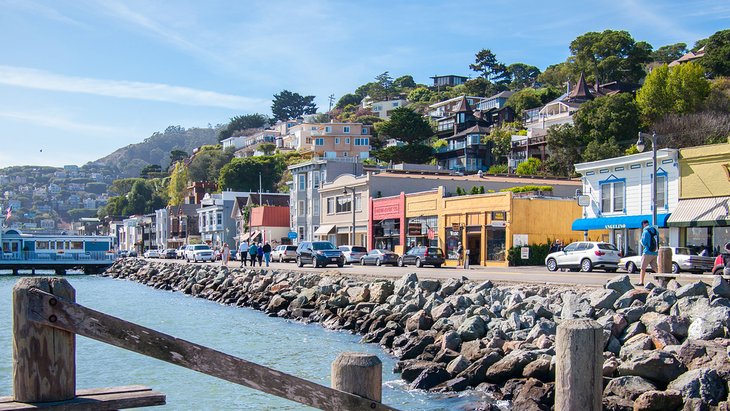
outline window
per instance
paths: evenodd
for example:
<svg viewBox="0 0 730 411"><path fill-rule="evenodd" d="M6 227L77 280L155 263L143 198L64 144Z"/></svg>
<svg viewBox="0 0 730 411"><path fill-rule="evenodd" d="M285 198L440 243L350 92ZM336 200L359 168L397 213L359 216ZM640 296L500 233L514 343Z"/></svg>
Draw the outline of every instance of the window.
<svg viewBox="0 0 730 411"><path fill-rule="evenodd" d="M313 184L313 188L319 188L320 182L320 176L319 172L315 172L317 171L313 172L313 177L314 181Z"/></svg>
<svg viewBox="0 0 730 411"><path fill-rule="evenodd" d="M356 194L355 199L355 207L356 211L362 211L362 198L361 194Z"/></svg>
<svg viewBox="0 0 730 411"><path fill-rule="evenodd" d="M311 126L311 131L315 131L317 130L317 126Z"/></svg>
<svg viewBox="0 0 730 411"><path fill-rule="evenodd" d="M656 208L667 208L667 188L666 186L667 182L667 178L666 174L657 174L656 183Z"/></svg>
<svg viewBox="0 0 730 411"><path fill-rule="evenodd" d="M312 143L312 139L309 137L308 136L305 140L305 144L310 144Z"/></svg>
<svg viewBox="0 0 730 411"><path fill-rule="evenodd" d="M324 144L324 138L316 138L315 141L315 145L319 146L323 146Z"/></svg>
<svg viewBox="0 0 730 411"><path fill-rule="evenodd" d="M344 126L343 129L343 133L350 133L350 126Z"/></svg>
<svg viewBox="0 0 730 411"><path fill-rule="evenodd" d="M319 199L317 198L313 198L312 201L312 214L316 216L320 215L319 214Z"/></svg>
<svg viewBox="0 0 730 411"><path fill-rule="evenodd" d="M335 211L335 198L333 197L328 197L327 200L327 214L333 214Z"/></svg>
<svg viewBox="0 0 730 411"><path fill-rule="evenodd" d="M221 225L222 223L222 213L217 213L216 218L216 223L217 225Z"/></svg>
<svg viewBox="0 0 730 411"><path fill-rule="evenodd" d="M625 182L621 181L616 181L612 182L601 183L601 211L605 213L616 212L623 212L625 207Z"/></svg>
<svg viewBox="0 0 730 411"><path fill-rule="evenodd" d="M73 250L83 250L83 242L81 241L71 241L70 244L70 249Z"/></svg>
<svg viewBox="0 0 730 411"><path fill-rule="evenodd" d="M304 216L305 214L305 204L304 200L299 200L297 204L297 215L300 216Z"/></svg>
<svg viewBox="0 0 730 411"><path fill-rule="evenodd" d="M352 206L350 196L338 196L336 202L336 212L338 213L347 212L351 212L352 210Z"/></svg>
<svg viewBox="0 0 730 411"><path fill-rule="evenodd" d="M350 143L350 138L345 138L345 144L349 145Z"/></svg>
<svg viewBox="0 0 730 411"><path fill-rule="evenodd" d="M299 225L298 230L299 241L303 241L304 239L304 227Z"/></svg>
<svg viewBox="0 0 730 411"><path fill-rule="evenodd" d="M471 145L475 145L480 143L480 135L476 134L472 134L467 137L467 144Z"/></svg>
<svg viewBox="0 0 730 411"><path fill-rule="evenodd" d="M355 145L358 146L368 146L369 144L369 138L355 138Z"/></svg>
<svg viewBox="0 0 730 411"><path fill-rule="evenodd" d="M393 102L392 104L392 108L393 106L394 108L399 106L399 102L395 101L397 102Z"/></svg>
<svg viewBox="0 0 730 411"><path fill-rule="evenodd" d="M330 133L332 131L332 127L330 126L326 126L325 128L325 132L328 133Z"/></svg>
<svg viewBox="0 0 730 411"><path fill-rule="evenodd" d="M336 138L335 139L335 144L338 145L340 144L340 138L338 137Z"/></svg>
<svg viewBox="0 0 730 411"><path fill-rule="evenodd" d="M299 185L299 191L303 191L306 190L306 175L304 174L299 174L298 176L299 182L298 187Z"/></svg>
<svg viewBox="0 0 730 411"><path fill-rule="evenodd" d="M368 134L368 129L367 127L363 127L361 131L361 134L365 135Z"/></svg>

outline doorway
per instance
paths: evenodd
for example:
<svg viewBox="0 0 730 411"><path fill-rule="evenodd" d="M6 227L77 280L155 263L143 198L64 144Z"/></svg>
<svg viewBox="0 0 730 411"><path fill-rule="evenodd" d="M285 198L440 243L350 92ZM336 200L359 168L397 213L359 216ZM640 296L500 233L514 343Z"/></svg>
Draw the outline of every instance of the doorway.
<svg viewBox="0 0 730 411"><path fill-rule="evenodd" d="M466 248L469 252L468 259L469 257L469 265L480 265L481 261L481 233L467 233L467 244Z"/></svg>

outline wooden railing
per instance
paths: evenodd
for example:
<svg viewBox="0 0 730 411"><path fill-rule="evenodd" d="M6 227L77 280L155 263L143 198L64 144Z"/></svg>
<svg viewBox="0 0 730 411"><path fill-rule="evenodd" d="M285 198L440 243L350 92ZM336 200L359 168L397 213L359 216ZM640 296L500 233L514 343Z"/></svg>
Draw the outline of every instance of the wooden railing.
<svg viewBox="0 0 730 411"><path fill-rule="evenodd" d="M293 401L324 410L396 410L381 403L382 383L382 364L377 356L357 353L342 353L332 364L332 388L275 370L102 313L75 303L75 291L65 279L51 278L22 278L13 288L13 397L0 398L0 410L15 410L35 408L51 408L67 410L109 410L165 404L165 395L140 386L122 387L94 390L76 391L75 352L75 335L80 335Z"/></svg>

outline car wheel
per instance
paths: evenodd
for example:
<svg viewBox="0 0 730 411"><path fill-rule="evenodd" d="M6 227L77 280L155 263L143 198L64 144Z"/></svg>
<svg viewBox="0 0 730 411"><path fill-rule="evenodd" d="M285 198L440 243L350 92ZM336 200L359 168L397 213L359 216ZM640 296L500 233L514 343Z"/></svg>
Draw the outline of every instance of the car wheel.
<svg viewBox="0 0 730 411"><path fill-rule="evenodd" d="M442 265L440 264L435 264L434 267L437 268L441 268Z"/></svg>
<svg viewBox="0 0 730 411"><path fill-rule="evenodd" d="M296 263L298 267L303 267L303 262L302 262L300 257L297 257L296 259Z"/></svg>
<svg viewBox="0 0 730 411"><path fill-rule="evenodd" d="M558 267L555 259L553 258L548 259L548 260L546 264L546 268L550 271L557 271Z"/></svg>
<svg viewBox="0 0 730 411"><path fill-rule="evenodd" d="M593 268L591 260L587 258L586 258L581 261L581 270L585 272L591 272Z"/></svg>
<svg viewBox="0 0 730 411"><path fill-rule="evenodd" d="M399 267L403 267L405 266L404 262L402 258L399 258L397 262L397 266Z"/></svg>
<svg viewBox="0 0 730 411"><path fill-rule="evenodd" d="M421 262L420 258L416 258L415 263L416 267L421 268L423 266Z"/></svg>
<svg viewBox="0 0 730 411"><path fill-rule="evenodd" d="M364 258L361 258L360 261L361 266L364 266L365 265L365 261Z"/></svg>
<svg viewBox="0 0 730 411"><path fill-rule="evenodd" d="M336 265L340 268L342 268L344 265L344 263L339 263Z"/></svg>
<svg viewBox="0 0 730 411"><path fill-rule="evenodd" d="M608 273L613 273L617 272L617 269L615 268L607 268L605 271Z"/></svg>
<svg viewBox="0 0 730 411"><path fill-rule="evenodd" d="M680 269L679 265L675 262L673 262L672 265L672 273L674 274L678 274L680 273Z"/></svg>
<svg viewBox="0 0 730 411"><path fill-rule="evenodd" d="M632 274L637 272L637 268L635 264L635 263L630 261L630 262L627 263L626 268L627 272Z"/></svg>
<svg viewBox="0 0 730 411"><path fill-rule="evenodd" d="M378 257L378 259L376 259L375 264L377 266L381 266L381 261Z"/></svg>
<svg viewBox="0 0 730 411"><path fill-rule="evenodd" d="M282 263L283 261L283 257L280 255L278 259L279 263Z"/></svg>
<svg viewBox="0 0 730 411"><path fill-rule="evenodd" d="M715 267L714 267L712 271L712 275L723 275L724 271L724 267L723 265L719 265Z"/></svg>

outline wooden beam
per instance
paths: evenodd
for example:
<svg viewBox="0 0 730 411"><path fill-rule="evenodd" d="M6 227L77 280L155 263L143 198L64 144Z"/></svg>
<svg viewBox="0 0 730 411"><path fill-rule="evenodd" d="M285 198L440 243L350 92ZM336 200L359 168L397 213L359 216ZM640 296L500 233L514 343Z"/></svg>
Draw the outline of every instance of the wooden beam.
<svg viewBox="0 0 730 411"><path fill-rule="evenodd" d="M166 399L164 394L154 391L147 387L135 385L131 386L80 390L76 392L75 398L67 401L36 403L26 403L14 401L13 397L0 397L0 411L32 410L73 411L100 411L166 405Z"/></svg>
<svg viewBox="0 0 730 411"><path fill-rule="evenodd" d="M396 410L381 403L328 387L260 365L117 318L88 308L67 300L60 299L39 289L31 289L28 293L30 306L28 315L29 319L43 325L61 329L148 356L296 402L324 410Z"/></svg>

